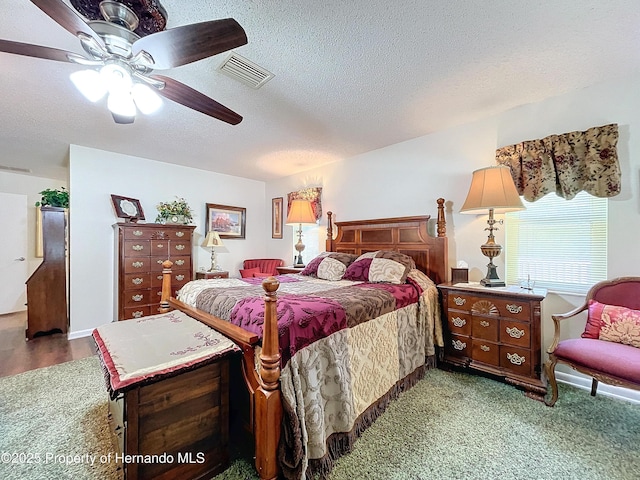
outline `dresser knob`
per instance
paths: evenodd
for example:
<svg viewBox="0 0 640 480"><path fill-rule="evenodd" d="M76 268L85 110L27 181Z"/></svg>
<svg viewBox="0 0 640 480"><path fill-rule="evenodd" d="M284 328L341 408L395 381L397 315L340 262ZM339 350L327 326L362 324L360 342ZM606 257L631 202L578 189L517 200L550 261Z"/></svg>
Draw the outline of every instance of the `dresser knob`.
<svg viewBox="0 0 640 480"><path fill-rule="evenodd" d="M518 339L523 337L525 335L525 331L516 327L510 328L511 327L506 327L506 332L510 337Z"/></svg>
<svg viewBox="0 0 640 480"><path fill-rule="evenodd" d="M452 320L453 325L459 328L464 327L462 326L466 325L466 319L459 317L454 317Z"/></svg>
<svg viewBox="0 0 640 480"><path fill-rule="evenodd" d="M525 356L521 356L516 353L511 354L507 352L506 355L507 358L512 364L517 365L522 365L526 360Z"/></svg>

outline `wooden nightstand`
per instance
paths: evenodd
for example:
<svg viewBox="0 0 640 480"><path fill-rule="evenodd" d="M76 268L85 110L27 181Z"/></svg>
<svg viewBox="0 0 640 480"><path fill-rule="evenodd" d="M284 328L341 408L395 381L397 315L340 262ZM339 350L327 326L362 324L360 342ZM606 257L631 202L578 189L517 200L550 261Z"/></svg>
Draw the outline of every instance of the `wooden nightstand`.
<svg viewBox="0 0 640 480"><path fill-rule="evenodd" d="M284 266L282 267L276 267L278 274L279 274L300 273L304 268L304 267Z"/></svg>
<svg viewBox="0 0 640 480"><path fill-rule="evenodd" d="M507 383L524 388L528 397L543 401L546 392L546 381L541 374L541 303L547 294L545 289L526 290L516 286L498 287L485 287L478 284L460 283L455 285L449 283L437 285L442 294L443 304L443 326L445 334L445 362L457 366L478 370L502 377Z"/></svg>
<svg viewBox="0 0 640 480"><path fill-rule="evenodd" d="M227 271L197 271L195 277L197 279L208 279L225 278L229 278L229 272Z"/></svg>

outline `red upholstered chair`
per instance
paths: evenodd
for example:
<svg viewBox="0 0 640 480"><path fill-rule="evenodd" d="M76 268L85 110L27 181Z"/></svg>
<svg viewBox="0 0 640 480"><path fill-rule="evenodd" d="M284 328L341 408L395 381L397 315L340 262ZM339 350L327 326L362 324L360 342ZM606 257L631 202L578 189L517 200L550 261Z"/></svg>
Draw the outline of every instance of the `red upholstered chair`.
<svg viewBox="0 0 640 480"><path fill-rule="evenodd" d="M253 277L266 277L274 275L278 275L277 267L284 266L284 261L280 259L248 259L243 262L243 268L240 272L242 278Z"/></svg>
<svg viewBox="0 0 640 480"><path fill-rule="evenodd" d="M640 322L640 277L621 277L612 280L600 282L593 286L587 294L584 305L565 314L551 315L555 325L555 333L553 341L548 350L549 358L544 367L552 389L551 399L545 402L552 407L558 399L558 390L555 374L556 363L564 363L576 370L592 377L591 395L595 396L599 381L640 391ZM560 323L585 311L587 312L587 322L584 333L578 338L560 340ZM618 321L622 321L619 328L610 328Z"/></svg>

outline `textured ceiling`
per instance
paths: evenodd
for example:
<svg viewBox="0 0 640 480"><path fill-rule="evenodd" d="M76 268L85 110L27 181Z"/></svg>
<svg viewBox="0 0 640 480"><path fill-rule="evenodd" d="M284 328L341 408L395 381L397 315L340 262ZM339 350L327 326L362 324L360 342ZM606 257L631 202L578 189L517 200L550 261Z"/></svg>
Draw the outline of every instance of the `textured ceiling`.
<svg viewBox="0 0 640 480"><path fill-rule="evenodd" d="M133 125L115 125L103 103L92 104L83 99L68 79L75 65L0 53L0 83L3 92L0 113L0 164L31 169L35 175L66 179L68 144L76 144L265 181L352 156L608 80L640 74L640 5L637 0L544 0L518 3L511 0L426 1L356 0L352 1L282 0L160 0L168 14L168 28L232 16L243 26L250 42L235 51L276 75L257 91L215 71L227 53L162 72L206 94L245 117L239 125L231 126L166 100L161 111L153 116L138 115ZM81 52L79 41L27 0L1 0L0 5L0 38Z"/></svg>

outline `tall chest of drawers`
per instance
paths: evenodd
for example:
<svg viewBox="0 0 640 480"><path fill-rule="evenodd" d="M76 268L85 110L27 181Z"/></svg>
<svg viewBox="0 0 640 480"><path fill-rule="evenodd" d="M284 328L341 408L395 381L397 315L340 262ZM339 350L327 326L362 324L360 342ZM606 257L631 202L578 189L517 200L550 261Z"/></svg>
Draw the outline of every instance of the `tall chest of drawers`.
<svg viewBox="0 0 640 480"><path fill-rule="evenodd" d="M195 226L127 223L118 223L114 225L115 231L117 255L118 301L117 320L125 320L157 314L161 297L162 283L162 263L168 259L172 261L172 296L176 294L180 287L192 279L193 273L192 250L192 237Z"/></svg>
<svg viewBox="0 0 640 480"><path fill-rule="evenodd" d="M523 388L528 396L542 401L546 392L546 381L541 374L541 303L547 294L544 289L527 290L516 287L498 287L490 288L474 284L440 284L439 288L443 298L443 323L445 327L445 362L453 365L481 371L501 377L508 383Z"/></svg>

